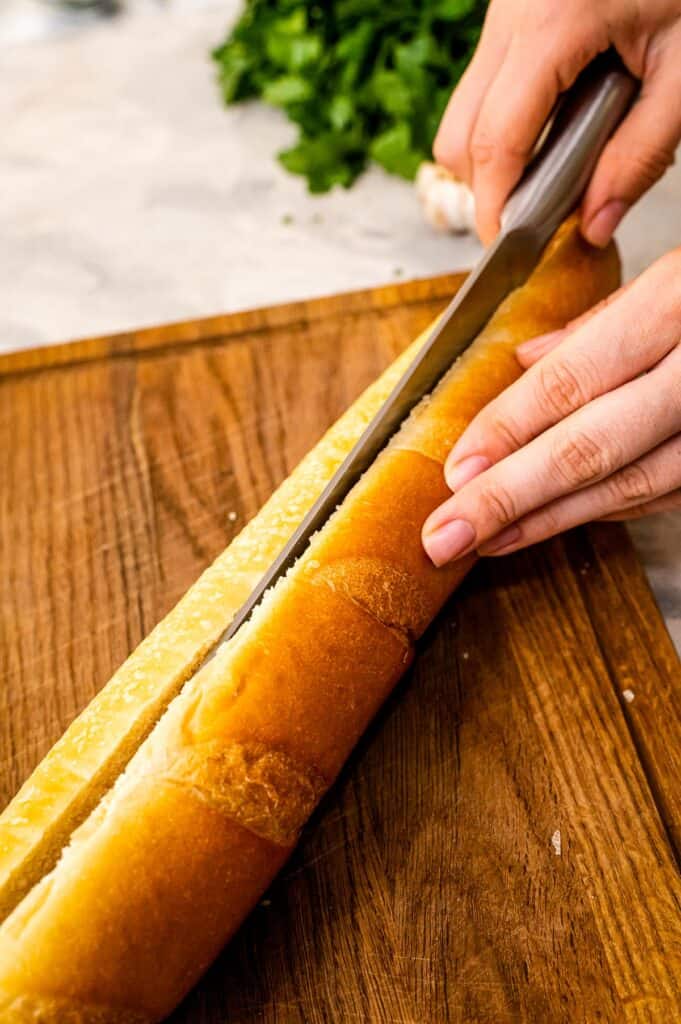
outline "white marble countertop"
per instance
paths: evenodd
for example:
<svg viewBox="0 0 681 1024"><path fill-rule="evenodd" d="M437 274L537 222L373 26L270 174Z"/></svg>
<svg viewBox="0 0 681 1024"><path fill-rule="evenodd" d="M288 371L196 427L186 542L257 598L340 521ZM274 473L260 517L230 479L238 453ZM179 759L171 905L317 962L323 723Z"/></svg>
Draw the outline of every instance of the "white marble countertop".
<svg viewBox="0 0 681 1024"><path fill-rule="evenodd" d="M139 0L115 18L63 14L33 0L6 0L0 15L0 222L0 351L373 285L400 277L417 277L469 266L479 251L474 240L435 235L424 222L410 186L373 169L352 189L321 197L309 197L302 180L285 174L272 156L292 138L293 130L279 114L256 103L224 109L219 97L208 51L221 40L238 7L236 0ZM681 169L676 168L639 204L618 233L628 278L663 252L681 243ZM681 520L674 515L635 524L632 532L675 641L681 650Z"/></svg>

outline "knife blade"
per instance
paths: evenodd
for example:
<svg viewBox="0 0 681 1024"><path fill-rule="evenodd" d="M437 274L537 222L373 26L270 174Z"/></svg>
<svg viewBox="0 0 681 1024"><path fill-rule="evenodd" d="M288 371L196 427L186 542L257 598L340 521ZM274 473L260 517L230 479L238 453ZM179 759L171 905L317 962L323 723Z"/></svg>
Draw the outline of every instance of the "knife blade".
<svg viewBox="0 0 681 1024"><path fill-rule="evenodd" d="M280 576L284 575L304 551L311 536L321 528L382 450L414 406L433 389L444 373L477 335L499 304L513 288L522 282L534 265L536 256L533 246L504 234L487 252L475 271L470 274L420 351L326 486L317 500L235 617L225 635L225 640L234 635L264 594Z"/></svg>
<svg viewBox="0 0 681 1024"><path fill-rule="evenodd" d="M603 147L626 112L638 85L611 51L594 61L564 96L556 110L542 146L506 205L500 234L448 306L426 342L335 474L205 660L209 660L223 641L232 638L271 586L290 569L306 548L312 535L323 526L419 401L428 394L479 333L504 298L527 279L537 263L545 245L566 215L577 205Z"/></svg>

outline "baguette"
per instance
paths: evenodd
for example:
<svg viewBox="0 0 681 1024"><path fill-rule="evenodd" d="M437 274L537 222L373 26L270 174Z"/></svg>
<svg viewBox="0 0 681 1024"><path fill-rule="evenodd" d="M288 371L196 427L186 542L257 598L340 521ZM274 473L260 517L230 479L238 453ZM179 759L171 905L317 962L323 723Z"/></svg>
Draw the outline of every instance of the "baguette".
<svg viewBox="0 0 681 1024"><path fill-rule="evenodd" d="M161 626L161 643L146 641L131 661L144 678L143 693L119 684L99 706L98 715L111 713L128 763L120 772L115 754L101 779L118 777L105 795L101 780L92 811L66 842L78 816L66 811L86 788L80 780L91 766L101 771L101 748L82 731L47 758L5 813L3 865L12 863L15 906L0 928L0 1022L149 1024L169 1014L216 955L288 857L309 814L334 779L358 737L412 659L416 641L473 562L474 556L438 570L425 557L419 537L424 518L448 494L441 467L450 447L476 412L521 373L513 352L519 341L560 326L602 298L617 285L619 269L615 250L593 251L582 241L574 219L560 229L528 283L509 296L474 343L431 395L419 406L288 573L267 595L237 635L193 676L193 669L224 626L231 593L238 605L319 492L403 368L405 360L357 405L341 430L327 436L258 519L224 554L214 577L201 581ZM197 623L211 616L211 593L222 607L211 630ZM37 882L40 842L47 862L60 858ZM53 791L67 795L54 815L47 806ZM132 708L119 713L127 692L133 692ZM182 653L172 660L173 630ZM179 692L165 710L162 693ZM42 837L51 828L54 841Z"/></svg>
<svg viewBox="0 0 681 1024"><path fill-rule="evenodd" d="M422 345L427 333L416 339L346 411L284 481L254 517L124 663L75 720L32 773L0 818L0 923L30 889L53 866L72 832L96 806L174 697L216 641L305 515Z"/></svg>

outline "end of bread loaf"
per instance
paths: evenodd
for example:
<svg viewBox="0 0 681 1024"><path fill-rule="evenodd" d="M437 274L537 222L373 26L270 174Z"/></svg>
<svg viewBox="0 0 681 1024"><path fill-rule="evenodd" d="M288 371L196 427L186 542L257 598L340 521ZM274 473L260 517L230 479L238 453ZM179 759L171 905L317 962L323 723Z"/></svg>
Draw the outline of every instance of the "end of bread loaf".
<svg viewBox="0 0 681 1024"><path fill-rule="evenodd" d="M130 776L107 801L96 821L84 824L52 873L36 886L0 929L0 989L18 1014L22 997L30 997L27 1006L40 1006L43 999L65 1007L99 1008L103 1024L125 1019L114 1015L134 1010L142 1021L160 1020L181 1000L251 908L254 892L261 894L290 854L290 849L264 839L230 819L187 782L150 776ZM106 852L112 835L116 837L115 861Z"/></svg>

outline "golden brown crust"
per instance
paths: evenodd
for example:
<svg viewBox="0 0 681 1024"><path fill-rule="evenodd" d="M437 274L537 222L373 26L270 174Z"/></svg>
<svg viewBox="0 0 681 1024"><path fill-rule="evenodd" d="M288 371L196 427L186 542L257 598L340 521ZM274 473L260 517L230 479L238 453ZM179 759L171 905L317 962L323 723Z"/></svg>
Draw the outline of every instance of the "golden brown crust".
<svg viewBox="0 0 681 1024"><path fill-rule="evenodd" d="M24 996L4 998L0 990L0 1021L4 1024L152 1024L151 1019L145 1015L112 1006L101 1006L90 1004L74 1003L69 1000L41 997Z"/></svg>
<svg viewBox="0 0 681 1024"><path fill-rule="evenodd" d="M76 719L35 770L0 817L0 922L35 882L50 870L73 830L97 804L173 698L220 636L233 616L325 486L423 342L425 335L416 339L356 401L313 448L255 516L128 659Z"/></svg>
<svg viewBox="0 0 681 1024"><path fill-rule="evenodd" d="M268 842L230 820L187 785L163 781L153 776L130 780L109 804L95 825L86 822L84 839L65 853L54 873L35 888L3 925L0 946L0 990L8 996L56 999L71 1005L132 1008L148 1020L162 1019L196 981L286 860L290 850Z"/></svg>
<svg viewBox="0 0 681 1024"><path fill-rule="evenodd" d="M169 710L167 723L164 719L147 749L163 753L181 728L185 745L207 742L256 742L283 753L323 777L328 787L374 713L410 661L411 650L405 639L340 594L328 589L322 598L299 573L282 581L239 634L237 641L228 645L198 674Z"/></svg>
<svg viewBox="0 0 681 1024"><path fill-rule="evenodd" d="M327 787L327 781L313 768L303 767L285 753L256 742L228 743L213 741L186 748L164 771L163 777L166 781L192 787L196 793L227 817L261 837L283 846L293 845L297 840L301 828Z"/></svg>
<svg viewBox="0 0 681 1024"><path fill-rule="evenodd" d="M268 595L239 634L184 686L109 794L76 833L55 869L22 901L0 929L0 989L8 998L63 999L68 1005L129 1007L152 1021L167 1014L199 976L278 870L316 800L336 775L356 740L409 662L414 643L473 561L436 570L425 556L419 539L424 518L447 495L441 464L451 444L475 412L521 372L512 352L519 341L575 316L615 287L617 271L613 250L598 254L584 245L573 222L563 228L527 287L510 296L472 347L410 419L310 545L304 557Z"/></svg>
<svg viewBox="0 0 681 1024"><path fill-rule="evenodd" d="M436 569L426 556L420 541L421 528L427 516L449 493L443 477L442 464L419 452L400 450L397 441L382 454L344 502L342 515L337 514L312 543L299 564L306 581L318 587L323 585L362 606L379 621L400 630L411 642L421 634L472 562ZM427 410L428 417L438 408L434 405Z"/></svg>

